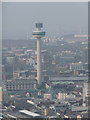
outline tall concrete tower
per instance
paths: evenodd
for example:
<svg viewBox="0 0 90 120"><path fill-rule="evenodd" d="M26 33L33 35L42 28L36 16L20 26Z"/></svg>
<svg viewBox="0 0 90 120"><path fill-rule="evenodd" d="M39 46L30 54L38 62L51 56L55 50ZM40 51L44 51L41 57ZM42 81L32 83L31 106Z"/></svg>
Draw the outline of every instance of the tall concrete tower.
<svg viewBox="0 0 90 120"><path fill-rule="evenodd" d="M37 39L37 76L38 84L40 85L42 82L42 76L41 63L41 44L40 46L41 42L41 38L45 36L45 31L42 30L43 24L41 23L36 23L36 29L37 30L33 31L32 36Z"/></svg>

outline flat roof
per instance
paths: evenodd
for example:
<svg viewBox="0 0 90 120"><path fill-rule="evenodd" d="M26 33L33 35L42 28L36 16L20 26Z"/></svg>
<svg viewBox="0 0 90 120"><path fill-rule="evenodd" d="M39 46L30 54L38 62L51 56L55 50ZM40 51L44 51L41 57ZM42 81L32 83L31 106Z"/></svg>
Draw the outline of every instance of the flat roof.
<svg viewBox="0 0 90 120"><path fill-rule="evenodd" d="M86 106L72 106L72 111L87 111L88 109L88 107Z"/></svg>
<svg viewBox="0 0 90 120"><path fill-rule="evenodd" d="M58 84L74 84L74 82L70 81L56 81L54 82L55 81L51 82L55 85Z"/></svg>
<svg viewBox="0 0 90 120"><path fill-rule="evenodd" d="M76 81L81 80L79 81L84 80L82 81L87 80L88 80L88 76L84 77L59 77L53 76L49 76L49 80L52 81L60 81L58 80L63 81L61 80L70 81L74 81L75 80Z"/></svg>
<svg viewBox="0 0 90 120"><path fill-rule="evenodd" d="M35 117L41 116L39 114L26 110L19 110L19 112L32 116Z"/></svg>

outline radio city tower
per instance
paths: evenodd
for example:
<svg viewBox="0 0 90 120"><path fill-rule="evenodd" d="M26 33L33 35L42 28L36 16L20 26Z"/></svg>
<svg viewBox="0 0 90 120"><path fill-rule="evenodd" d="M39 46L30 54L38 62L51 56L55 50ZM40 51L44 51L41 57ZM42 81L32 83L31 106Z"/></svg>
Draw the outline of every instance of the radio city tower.
<svg viewBox="0 0 90 120"><path fill-rule="evenodd" d="M37 80L39 85L41 85L42 81L42 76L41 63L41 47L40 42L41 44L41 38L45 36L45 31L42 30L43 24L41 23L37 23L35 24L36 28L34 32L33 30L32 36L37 39Z"/></svg>

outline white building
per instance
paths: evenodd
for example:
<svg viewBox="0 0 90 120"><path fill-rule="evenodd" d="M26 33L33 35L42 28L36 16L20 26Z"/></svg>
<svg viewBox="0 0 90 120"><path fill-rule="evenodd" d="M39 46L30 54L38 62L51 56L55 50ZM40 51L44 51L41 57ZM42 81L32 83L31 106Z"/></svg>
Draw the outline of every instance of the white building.
<svg viewBox="0 0 90 120"><path fill-rule="evenodd" d="M90 90L89 86L90 88L90 83L89 82L85 82L83 88L83 101L84 105L83 103L84 107L86 104L86 106L90 105Z"/></svg>
<svg viewBox="0 0 90 120"><path fill-rule="evenodd" d="M83 67L83 63L81 62L77 62L79 63L71 63L70 66L70 70L83 70L84 68Z"/></svg>
<svg viewBox="0 0 90 120"><path fill-rule="evenodd" d="M45 93L44 95L44 99L47 99L45 100L50 99L51 100L52 99L52 95L48 93Z"/></svg>
<svg viewBox="0 0 90 120"><path fill-rule="evenodd" d="M60 94L59 92L57 98L62 101L66 99L66 93L64 93L60 92Z"/></svg>

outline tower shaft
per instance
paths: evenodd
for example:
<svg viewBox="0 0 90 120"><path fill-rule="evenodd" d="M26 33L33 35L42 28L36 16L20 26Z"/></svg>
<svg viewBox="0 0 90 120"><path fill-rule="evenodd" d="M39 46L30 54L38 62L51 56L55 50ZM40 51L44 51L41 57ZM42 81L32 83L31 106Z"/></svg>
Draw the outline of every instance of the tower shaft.
<svg viewBox="0 0 90 120"><path fill-rule="evenodd" d="M41 38L37 39L37 76L38 84L41 84L41 77L42 79L41 72L42 72L41 69L41 47L40 42L41 44L40 39Z"/></svg>
<svg viewBox="0 0 90 120"><path fill-rule="evenodd" d="M37 30L33 31L32 36L33 34L33 37L37 39L37 79L38 85L41 85L42 83L42 76L41 63L41 47L40 42L41 44L41 38L45 36L45 31L42 30L43 24L41 23L36 23L36 29Z"/></svg>

